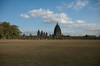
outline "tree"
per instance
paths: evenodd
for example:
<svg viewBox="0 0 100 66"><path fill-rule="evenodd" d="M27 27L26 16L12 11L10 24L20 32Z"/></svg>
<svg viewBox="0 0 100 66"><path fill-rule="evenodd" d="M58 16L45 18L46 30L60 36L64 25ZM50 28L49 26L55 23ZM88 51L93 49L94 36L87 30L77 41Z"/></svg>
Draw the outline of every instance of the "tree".
<svg viewBox="0 0 100 66"><path fill-rule="evenodd" d="M0 23L0 39L3 38L3 32L4 28Z"/></svg>
<svg viewBox="0 0 100 66"><path fill-rule="evenodd" d="M0 22L0 38L9 39L18 39L20 35L21 31L17 28L19 27L15 25L10 25L10 23L6 22Z"/></svg>
<svg viewBox="0 0 100 66"><path fill-rule="evenodd" d="M8 37L6 36L8 36L10 32L9 31L10 27L10 23L4 22L3 23L2 21L1 26L3 26L4 29L2 31L3 33L2 34L4 39Z"/></svg>
<svg viewBox="0 0 100 66"><path fill-rule="evenodd" d="M18 28L19 27L15 25L11 25L11 34L13 38L19 38L19 36L21 32Z"/></svg>

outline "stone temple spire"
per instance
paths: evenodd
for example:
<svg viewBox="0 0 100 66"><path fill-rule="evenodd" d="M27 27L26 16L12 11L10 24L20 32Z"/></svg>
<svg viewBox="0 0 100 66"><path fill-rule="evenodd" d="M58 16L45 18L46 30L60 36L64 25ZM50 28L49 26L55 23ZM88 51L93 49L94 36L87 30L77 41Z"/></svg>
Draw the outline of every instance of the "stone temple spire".
<svg viewBox="0 0 100 66"><path fill-rule="evenodd" d="M59 25L57 24L59 23L57 23L54 29L54 38L59 39L61 38L61 30Z"/></svg>
<svg viewBox="0 0 100 66"><path fill-rule="evenodd" d="M37 35L38 36L40 36L40 30L38 30Z"/></svg>

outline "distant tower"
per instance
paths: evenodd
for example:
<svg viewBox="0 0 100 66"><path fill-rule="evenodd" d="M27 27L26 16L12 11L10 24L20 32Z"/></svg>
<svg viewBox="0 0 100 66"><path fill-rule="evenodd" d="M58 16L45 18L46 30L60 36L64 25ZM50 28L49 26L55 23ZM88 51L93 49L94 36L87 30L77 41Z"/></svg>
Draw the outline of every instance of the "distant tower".
<svg viewBox="0 0 100 66"><path fill-rule="evenodd" d="M37 36L40 37L40 31L38 29Z"/></svg>
<svg viewBox="0 0 100 66"><path fill-rule="evenodd" d="M40 34L42 38L43 35L43 31L41 29L41 33Z"/></svg>
<svg viewBox="0 0 100 66"><path fill-rule="evenodd" d="M57 39L61 39L61 30L59 25L57 24L59 23L57 23L54 29L54 38Z"/></svg>

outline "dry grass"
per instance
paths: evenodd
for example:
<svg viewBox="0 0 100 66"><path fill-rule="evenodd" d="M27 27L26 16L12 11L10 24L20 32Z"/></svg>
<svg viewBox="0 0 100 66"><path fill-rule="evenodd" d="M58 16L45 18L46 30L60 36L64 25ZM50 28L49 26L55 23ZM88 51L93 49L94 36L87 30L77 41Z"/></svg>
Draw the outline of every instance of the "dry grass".
<svg viewBox="0 0 100 66"><path fill-rule="evenodd" d="M100 66L99 64L100 60L100 41L98 40L0 40L0 66Z"/></svg>

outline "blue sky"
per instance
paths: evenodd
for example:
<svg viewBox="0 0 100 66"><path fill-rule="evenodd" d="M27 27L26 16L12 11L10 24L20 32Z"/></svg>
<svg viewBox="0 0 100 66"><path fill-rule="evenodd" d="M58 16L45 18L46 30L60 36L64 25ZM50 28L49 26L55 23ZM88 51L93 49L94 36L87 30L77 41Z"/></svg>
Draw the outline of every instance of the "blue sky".
<svg viewBox="0 0 100 66"><path fill-rule="evenodd" d="M87 34L94 35L100 35L100 4L100 0L0 0L0 22L6 21L11 23L9 24L14 24L18 26L19 26L19 28L22 32L27 34L32 33L34 35L36 35L36 31L39 29L48 32L49 34L53 34L54 26L55 28L56 23L59 23L60 26L62 31L62 34L69 35L83 35Z"/></svg>

